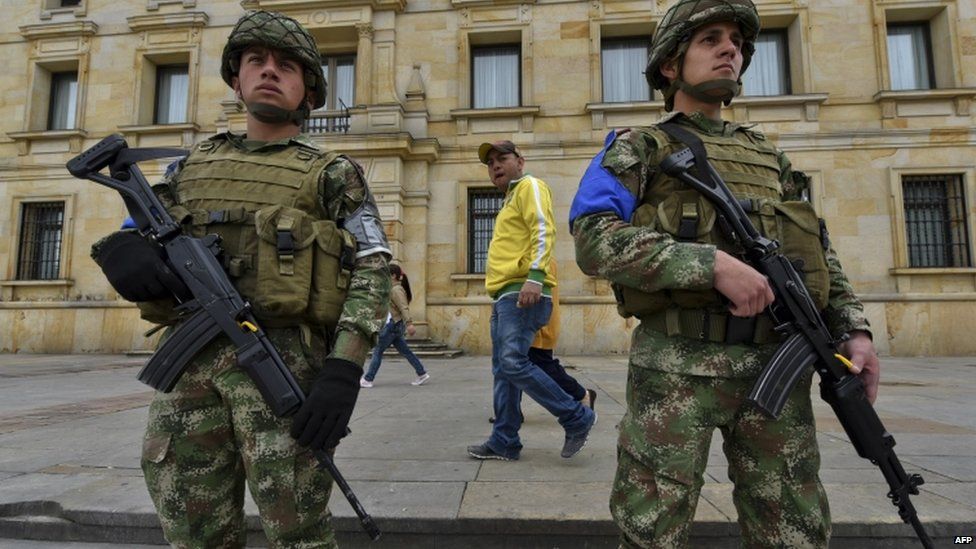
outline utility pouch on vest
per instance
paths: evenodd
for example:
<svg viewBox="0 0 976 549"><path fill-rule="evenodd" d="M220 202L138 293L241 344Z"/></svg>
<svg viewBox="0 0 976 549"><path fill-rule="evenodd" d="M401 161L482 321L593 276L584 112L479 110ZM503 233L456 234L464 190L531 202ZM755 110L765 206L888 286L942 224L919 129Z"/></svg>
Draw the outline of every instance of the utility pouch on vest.
<svg viewBox="0 0 976 549"><path fill-rule="evenodd" d="M780 252L790 260L804 279L804 283L818 309L823 310L828 304L830 282L829 273L821 232L821 222L810 203L805 201L790 201L782 202L760 201L758 215L750 214L754 224L768 237L776 240L781 244Z"/></svg>
<svg viewBox="0 0 976 549"><path fill-rule="evenodd" d="M313 231L315 235L313 277L306 316L313 323L326 326L330 329L334 329L341 314L348 290L355 258L355 240L350 233L341 229L332 220L320 220L312 223Z"/></svg>
<svg viewBox="0 0 976 549"><path fill-rule="evenodd" d="M313 269L313 252L312 247L315 237L312 218L302 211L278 205L262 209L255 213L255 223L258 239L256 268L257 274L254 294L251 298L254 310L259 319L264 318L299 317L305 313L309 302Z"/></svg>

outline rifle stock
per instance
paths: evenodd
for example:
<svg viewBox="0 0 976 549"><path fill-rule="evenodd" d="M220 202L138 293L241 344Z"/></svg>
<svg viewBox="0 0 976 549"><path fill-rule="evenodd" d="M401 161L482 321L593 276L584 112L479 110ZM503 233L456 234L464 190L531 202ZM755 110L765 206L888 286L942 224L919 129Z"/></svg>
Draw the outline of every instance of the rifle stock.
<svg viewBox="0 0 976 549"><path fill-rule="evenodd" d="M910 524L924 547L931 548L932 544L908 495L919 494L917 487L925 482L919 474L906 474L893 449L896 440L887 431L867 398L862 381L850 372L841 360L837 346L841 341L833 338L819 313L799 274L789 260L778 252L779 244L761 235L722 178L708 162L701 141L683 130L662 123L661 128L689 146L667 157L660 165L664 171L706 196L715 206L724 223L718 224L727 231L726 238L744 248L743 259L768 279L775 295L774 303L766 310L779 334L788 336L756 381L747 399L770 417L777 417L802 374L813 364L820 377L821 397L829 403L859 455L878 465L890 489L888 495L903 521ZM697 169L698 177L689 172L693 166Z"/></svg>
<svg viewBox="0 0 976 549"><path fill-rule="evenodd" d="M93 181L119 191L140 233L163 247L168 265L184 284L189 293L177 292L173 296L180 304L177 310L182 312L180 322L139 373L140 380L163 392L172 390L192 357L216 337L224 334L234 346L238 364L255 383L265 401L277 416L286 417L297 411L305 397L293 375L254 317L249 304L235 289L218 259L219 239L215 236L194 238L184 234L157 197L136 164L138 161L186 155L182 149L129 149L122 135L112 134L69 161L67 167L72 176ZM326 452L314 452L321 468L327 470L358 516L362 527L374 542L382 535ZM97 173L106 167L110 167L111 177Z"/></svg>

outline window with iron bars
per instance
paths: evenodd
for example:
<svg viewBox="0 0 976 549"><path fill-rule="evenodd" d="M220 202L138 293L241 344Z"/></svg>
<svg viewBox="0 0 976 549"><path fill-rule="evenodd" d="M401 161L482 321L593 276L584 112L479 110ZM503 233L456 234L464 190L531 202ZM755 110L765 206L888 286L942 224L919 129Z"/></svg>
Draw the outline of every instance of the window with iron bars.
<svg viewBox="0 0 976 549"><path fill-rule="evenodd" d="M489 246L492 237L496 215L501 208L504 200L504 193L496 189L469 189L468 199L468 273L485 273Z"/></svg>
<svg viewBox="0 0 976 549"><path fill-rule="evenodd" d="M65 203L60 200L50 202L26 202L21 204L21 218L19 236L17 280L57 280L60 276L60 265Z"/></svg>
<svg viewBox="0 0 976 549"><path fill-rule="evenodd" d="M972 267L966 204L962 174L940 174L936 175L905 175L902 180L909 264L912 268Z"/></svg>

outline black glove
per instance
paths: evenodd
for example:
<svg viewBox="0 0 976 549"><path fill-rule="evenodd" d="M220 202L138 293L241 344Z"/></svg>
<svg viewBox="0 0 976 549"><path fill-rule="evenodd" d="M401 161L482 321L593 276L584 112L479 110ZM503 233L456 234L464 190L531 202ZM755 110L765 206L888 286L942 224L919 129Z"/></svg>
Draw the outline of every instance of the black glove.
<svg viewBox="0 0 976 549"><path fill-rule="evenodd" d="M100 267L112 286L124 299L134 302L145 302L172 296L173 294L186 295L188 291L183 283L171 270L165 262L163 248L132 231L119 231L108 236L98 244L93 258Z"/></svg>
<svg viewBox="0 0 976 549"><path fill-rule="evenodd" d="M359 379L362 374L362 369L350 361L329 357L325 362L324 369L313 382L311 389L304 402L293 418L290 434L300 445L319 450L334 448L347 433L347 427L353 411L360 388Z"/></svg>

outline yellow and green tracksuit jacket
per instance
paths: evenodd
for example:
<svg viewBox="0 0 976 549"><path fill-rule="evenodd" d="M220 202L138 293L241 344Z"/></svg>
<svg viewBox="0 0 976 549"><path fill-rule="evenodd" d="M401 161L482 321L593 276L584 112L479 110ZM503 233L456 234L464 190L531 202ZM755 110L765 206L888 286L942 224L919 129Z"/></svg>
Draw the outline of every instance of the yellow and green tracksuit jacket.
<svg viewBox="0 0 976 549"><path fill-rule="evenodd" d="M545 182L526 173L521 179L510 181L502 207L496 217L494 230L488 253L485 282L488 295L495 299L507 293L518 291L527 279L543 284L543 295L550 295L552 288L556 286L556 279L549 266L555 239L555 226L552 205L551 190Z"/></svg>

